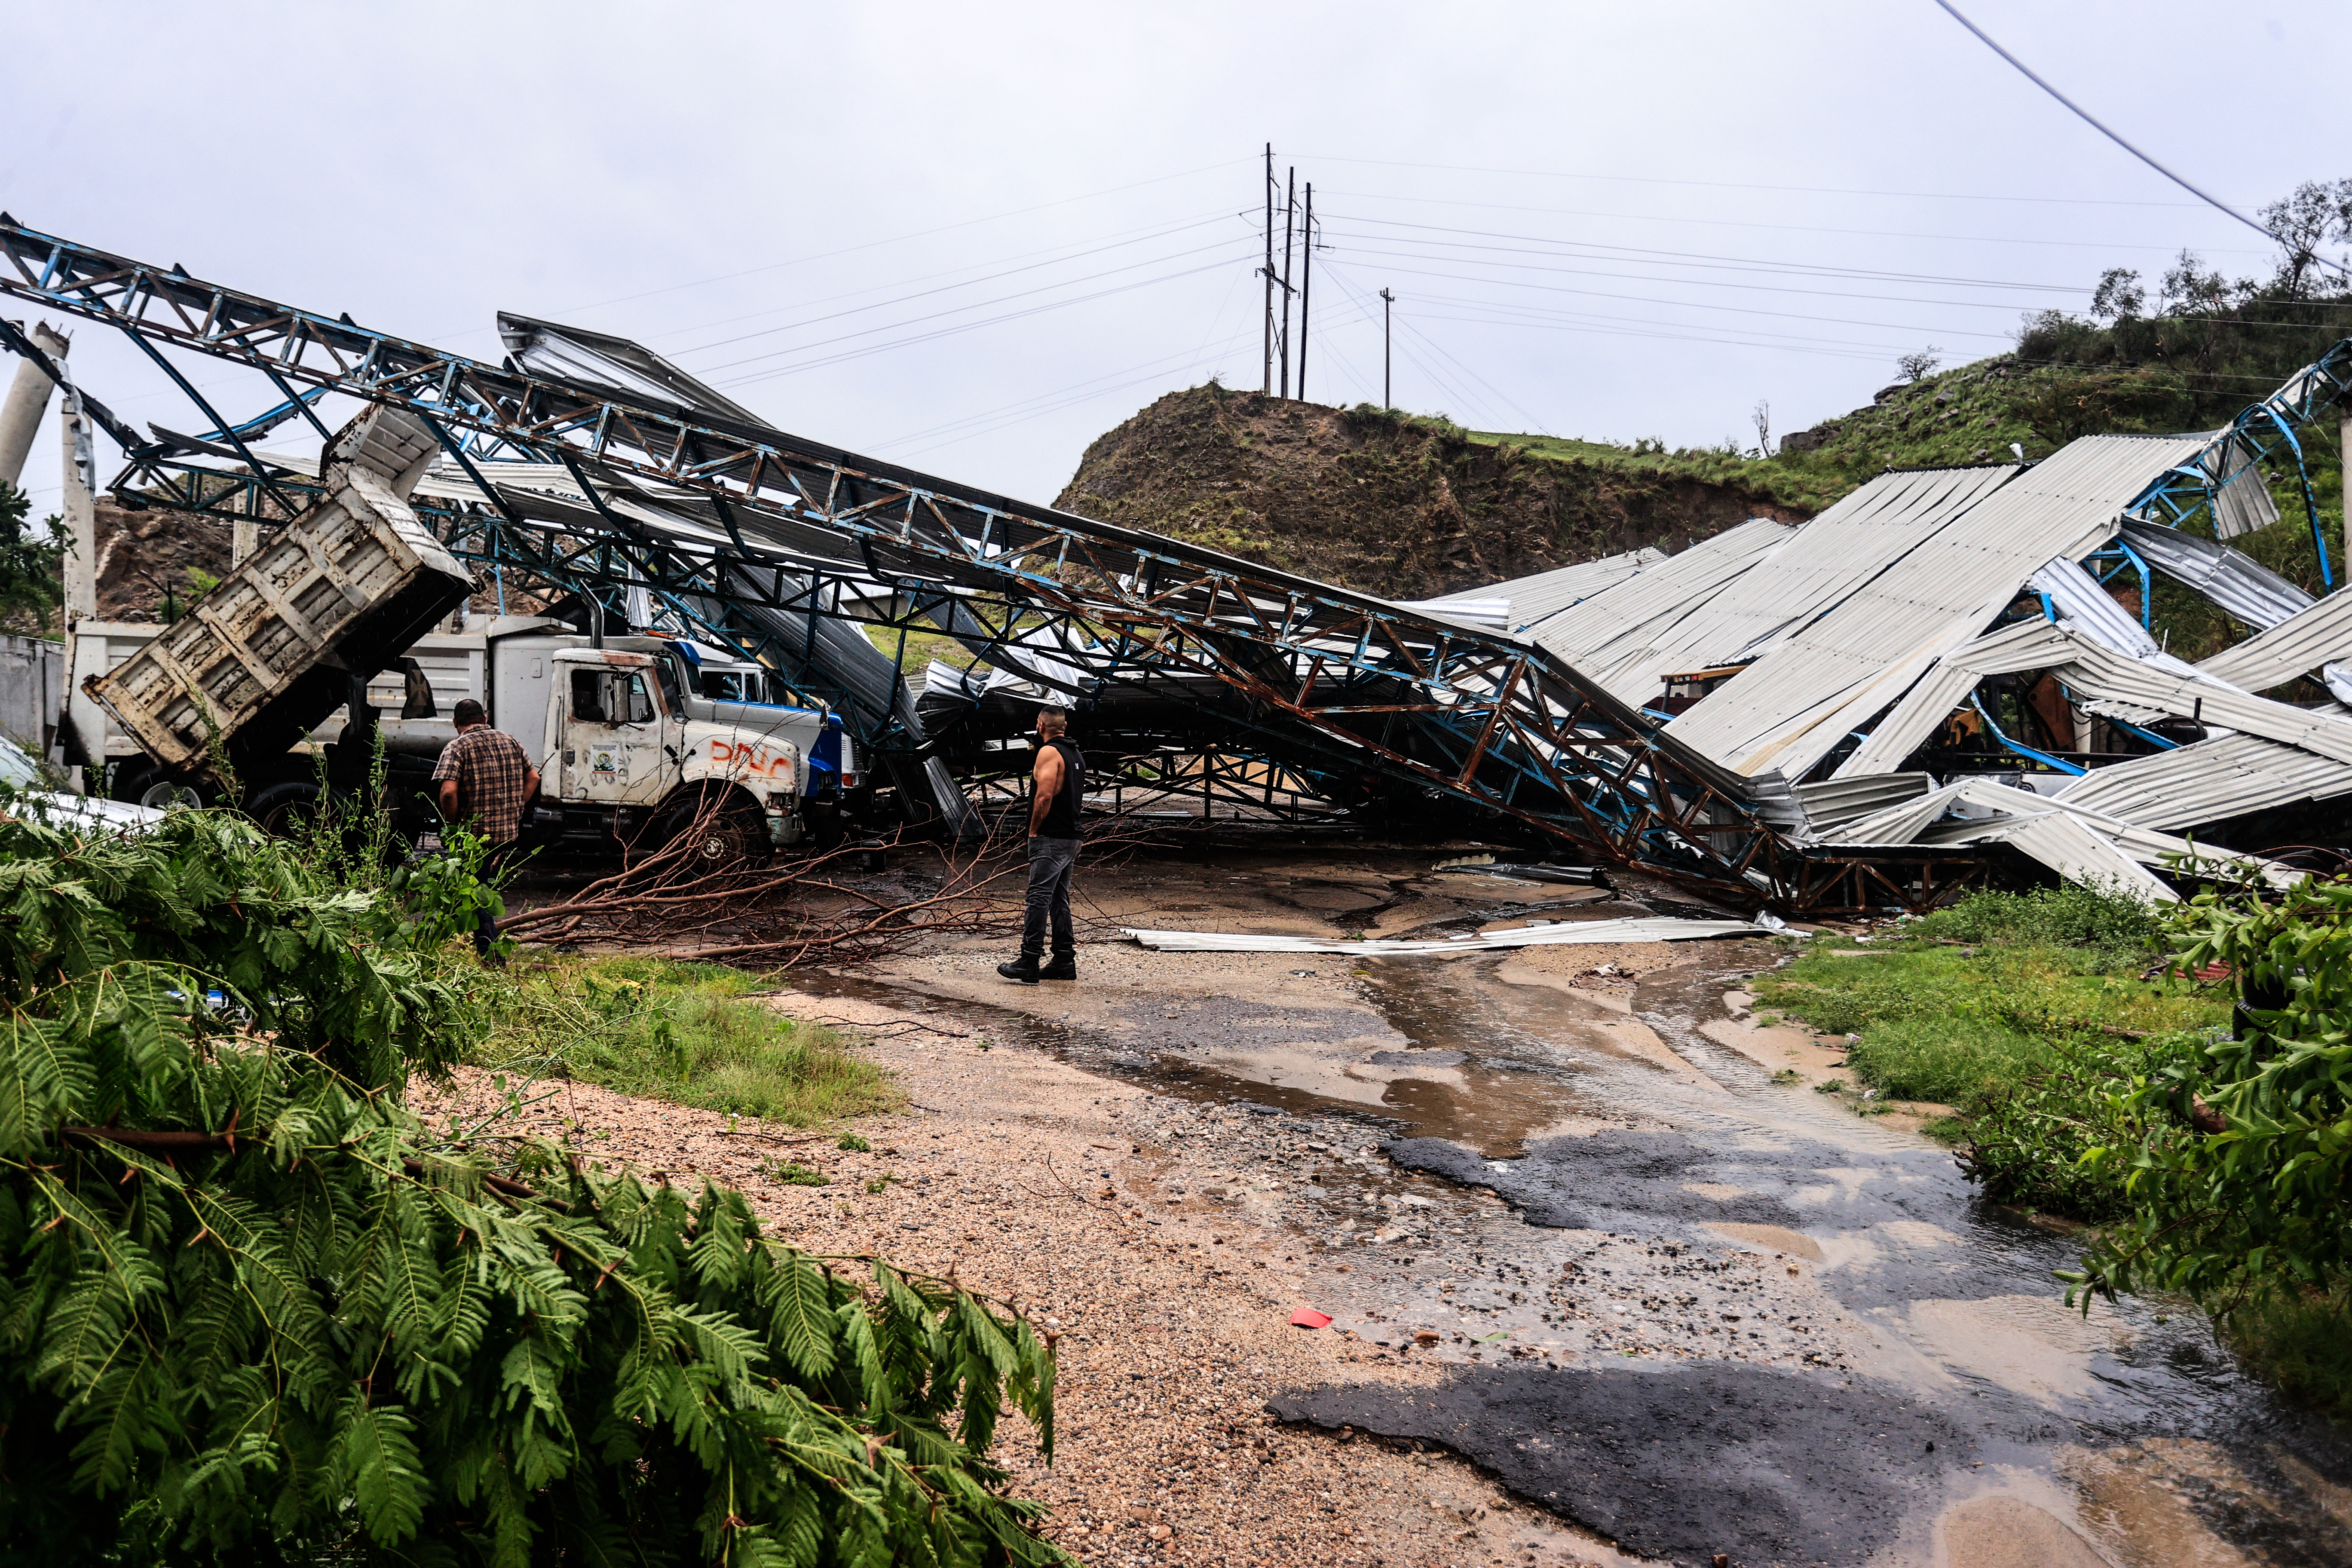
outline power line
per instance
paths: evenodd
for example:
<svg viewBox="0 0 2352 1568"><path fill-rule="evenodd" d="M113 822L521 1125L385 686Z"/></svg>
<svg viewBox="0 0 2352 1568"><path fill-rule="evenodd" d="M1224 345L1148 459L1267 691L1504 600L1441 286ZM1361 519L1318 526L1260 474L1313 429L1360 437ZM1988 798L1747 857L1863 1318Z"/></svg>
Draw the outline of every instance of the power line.
<svg viewBox="0 0 2352 1568"><path fill-rule="evenodd" d="M824 315L670 352L674 354L692 353L778 331L789 331L866 310L883 309L954 289L976 285L1215 224L1232 216L1222 208L1171 224L1163 221L976 262L971 262L895 280L682 327L643 340L650 344L743 321L800 310L972 272L978 267L998 267L1002 269L927 289L916 289ZM1002 266L1005 263L1028 262L1033 256L1048 258L1024 266Z"/></svg>
<svg viewBox="0 0 2352 1568"><path fill-rule="evenodd" d="M2043 292L2090 293L2094 290L2080 286L1979 279L1773 260L1711 253L1696 253L1472 229L1358 216L1349 221L1434 233L1462 235L1479 239L1507 239L1555 247L1612 252L1633 258L1658 258L1672 265L1750 270L1780 275L1851 279L1854 280L1941 284ZM1483 246L1469 248L1508 249L1505 247Z"/></svg>
<svg viewBox="0 0 2352 1568"><path fill-rule="evenodd" d="M1653 276L1439 256L1412 252L1356 248L1348 254L1428 261L1449 260L1464 265L1680 286L1793 294L1806 297L1895 303L1913 303L1955 309L1989 309L2011 311L2018 308L2012 302L1967 301L1804 289L1703 279L1663 279ZM1503 279L1467 277L1458 274L1392 268L1395 271L1511 287L1541 288L1657 304L1680 305L1695 309L1736 310L1743 308L1689 300L1662 300L1646 296L1632 296Z"/></svg>
<svg viewBox="0 0 2352 1568"><path fill-rule="evenodd" d="M886 331L962 310L978 309L1037 293L1092 281L1097 279L1160 264L1212 250L1229 247L1234 241L1226 238L1177 252L1058 280L990 300L975 301L901 321L867 329L814 344L796 344L790 348L757 354L712 367L716 370L730 369L777 355L801 352L805 349L875 331ZM1010 269L985 279L971 279L962 283L947 285L866 306L834 312L698 346L695 348L677 351L677 357L701 353L782 332L791 331L896 304L908 303L940 293L1034 269L1038 267L1058 265L1056 261ZM1081 254L1090 255L1124 247L1114 245ZM1200 224L1189 224L1179 228L1192 228L1203 226ZM1074 257L1061 259L1078 259Z"/></svg>
<svg viewBox="0 0 2352 1568"><path fill-rule="evenodd" d="M1539 205L1467 201L1457 198L1412 196L1382 192L1339 192L1328 193L1349 198L1485 210L1539 214L1575 218L1597 218L1641 223L1664 223L1759 229L1775 232L1928 241L2014 245L2102 250L2147 250L2169 254L2179 248L2176 244L2152 245L2124 241L2049 239L1977 234L1947 234L1792 225L1720 217L1699 217L1675 214L1641 214L1561 208ZM2214 255L2248 255L2267 254L2249 249L2216 248Z"/></svg>
<svg viewBox="0 0 2352 1568"><path fill-rule="evenodd" d="M2049 205L2177 208L2189 208L2190 204L2085 198L1964 194L1769 184L1749 182L1725 182L1419 163L1405 161L1325 156L1322 162L1524 177L1570 179L1624 184L1653 184L1712 189L1943 200L2029 203Z"/></svg>
<svg viewBox="0 0 2352 1568"><path fill-rule="evenodd" d="M1140 279L1074 298L1045 303L980 321L939 329L883 343L871 344L791 365L773 368L718 384L723 389L741 387L942 338L1007 322L1192 276L1229 264L1223 261L1214 261L1151 279Z"/></svg>
<svg viewBox="0 0 2352 1568"><path fill-rule="evenodd" d="M901 321L883 324L785 349L767 352L708 368L712 374L913 325L1085 283L1214 250L1230 249L1234 242L1225 240L1040 286L988 300L974 301Z"/></svg>
<svg viewBox="0 0 2352 1568"><path fill-rule="evenodd" d="M914 240L1000 221L1230 167L1237 160L1228 159L1183 171L921 230L729 273L580 305L561 307L566 313L604 308L688 289L694 289L884 247L899 246Z"/></svg>
<svg viewBox="0 0 2352 1568"><path fill-rule="evenodd" d="M2276 238L2268 228L2197 186L2149 155L2080 106L1975 25L1948 0L1934 0L1937 5L1972 35L2058 102L2142 163L2209 205L2267 237ZM2350 279L2352 271L2315 253L2312 259Z"/></svg>

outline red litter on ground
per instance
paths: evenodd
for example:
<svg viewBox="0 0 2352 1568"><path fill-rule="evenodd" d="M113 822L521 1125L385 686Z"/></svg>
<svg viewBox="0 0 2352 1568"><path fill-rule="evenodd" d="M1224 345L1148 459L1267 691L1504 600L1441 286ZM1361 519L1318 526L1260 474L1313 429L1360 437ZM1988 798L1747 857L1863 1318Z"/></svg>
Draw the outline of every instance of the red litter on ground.
<svg viewBox="0 0 2352 1568"><path fill-rule="evenodd" d="M1302 1308L1295 1310L1289 1321L1292 1325L1311 1329L1321 1329L1328 1326L1333 1320L1330 1316L1309 1308Z"/></svg>

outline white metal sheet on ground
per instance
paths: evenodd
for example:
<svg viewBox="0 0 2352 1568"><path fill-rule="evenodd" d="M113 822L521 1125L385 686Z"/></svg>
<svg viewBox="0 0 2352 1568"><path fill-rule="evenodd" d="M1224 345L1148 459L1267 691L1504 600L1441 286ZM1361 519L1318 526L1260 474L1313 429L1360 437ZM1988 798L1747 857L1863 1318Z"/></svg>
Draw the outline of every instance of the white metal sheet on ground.
<svg viewBox="0 0 2352 1568"><path fill-rule="evenodd" d="M2017 595L2029 574L2056 555L2078 560L2114 536L2119 511L2158 475L2202 449L2205 437L2085 437L1924 531L1911 550L1669 725L1665 732L1748 774L1769 768L1801 777L1843 740L1892 704L1946 652L1975 637Z"/></svg>
<svg viewBox="0 0 2352 1568"><path fill-rule="evenodd" d="M1768 933L1763 927L1738 920L1706 921L1666 917L1644 917L1533 926L1481 936L1445 941L1336 940L1279 934L1226 933L1125 928L1125 934L1146 947L1160 952L1300 952L1375 956L1452 954L1549 945L1673 941Z"/></svg>
<svg viewBox="0 0 2352 1568"><path fill-rule="evenodd" d="M2067 784L2055 797L2151 829L2188 827L2278 806L2352 795L2352 764L2249 734L2234 734L2100 768Z"/></svg>

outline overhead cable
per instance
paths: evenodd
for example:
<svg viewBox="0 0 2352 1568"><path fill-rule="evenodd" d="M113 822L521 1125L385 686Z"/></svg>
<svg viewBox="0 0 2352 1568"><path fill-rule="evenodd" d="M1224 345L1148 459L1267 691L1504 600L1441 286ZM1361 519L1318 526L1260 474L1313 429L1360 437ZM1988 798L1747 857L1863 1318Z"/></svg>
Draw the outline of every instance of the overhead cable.
<svg viewBox="0 0 2352 1568"><path fill-rule="evenodd" d="M1934 0L1941 9L2043 91L2148 167L2212 207L2274 241L2277 237L2263 225L2197 186L2149 155L2080 106L1975 25L1948 0ZM2315 253L2311 259L2342 276L2352 278L2352 270Z"/></svg>

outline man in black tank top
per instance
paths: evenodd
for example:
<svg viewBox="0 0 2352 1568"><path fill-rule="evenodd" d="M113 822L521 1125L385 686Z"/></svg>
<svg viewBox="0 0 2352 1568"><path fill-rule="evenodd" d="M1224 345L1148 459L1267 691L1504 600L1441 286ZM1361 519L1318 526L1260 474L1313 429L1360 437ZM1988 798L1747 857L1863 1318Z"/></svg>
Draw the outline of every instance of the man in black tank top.
<svg viewBox="0 0 2352 1568"><path fill-rule="evenodd" d="M1033 798L1027 843L1029 871L1026 914L1021 956L997 968L1004 977L1027 984L1045 980L1075 980L1075 934L1070 905L1070 883L1084 834L1078 818L1087 782L1084 752L1066 736L1067 712L1060 707L1045 707L1039 710L1037 724L1038 745L1033 771ZM1052 945L1052 962L1045 963L1049 932Z"/></svg>

